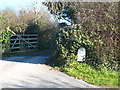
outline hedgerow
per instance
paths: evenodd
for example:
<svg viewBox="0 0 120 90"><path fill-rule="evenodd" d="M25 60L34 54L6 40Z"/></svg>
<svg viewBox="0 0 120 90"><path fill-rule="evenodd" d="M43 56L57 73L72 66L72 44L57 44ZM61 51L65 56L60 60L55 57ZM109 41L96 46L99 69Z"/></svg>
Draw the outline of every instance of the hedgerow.
<svg viewBox="0 0 120 90"><path fill-rule="evenodd" d="M9 51L10 45L10 41L8 40L12 37L10 36L14 33L9 32L8 29L9 27L9 29L17 34L38 34L38 37L37 50L46 49L50 48L49 44L52 33L55 32L56 28L56 24L55 22L51 22L51 19L49 13L45 10L41 9L43 10L37 10L36 12L37 7L33 8L30 9L30 7L28 10L24 9L17 12L20 12L17 14L11 9L7 9L3 11L0 11L0 29L2 46L3 48L2 47L3 52L9 52L10 50ZM22 47L26 47L24 46L26 45L22 46Z"/></svg>
<svg viewBox="0 0 120 90"><path fill-rule="evenodd" d="M87 53L86 54L85 63L86 63L92 66L97 69L102 69L106 68L108 69L117 70L119 69L118 64L118 60L117 56L114 55L116 54L111 54L111 58L110 55L109 56L108 52L103 52L99 50L98 45L102 47L105 43L104 39L101 39L97 41L97 44L95 39L92 39L87 35L83 33L83 27L82 29L81 25L72 25L74 26L70 26L63 29L56 33L53 40L55 41L53 47L54 45L54 56L57 63L58 61L60 66L60 63L63 67L65 65L69 66L71 62L77 61L77 55L78 49L82 47L86 48ZM102 54L106 57L104 58L109 57L105 60L104 61L103 56L100 56L100 53L104 53ZM115 51L114 53L116 53ZM94 34L93 35L94 37Z"/></svg>

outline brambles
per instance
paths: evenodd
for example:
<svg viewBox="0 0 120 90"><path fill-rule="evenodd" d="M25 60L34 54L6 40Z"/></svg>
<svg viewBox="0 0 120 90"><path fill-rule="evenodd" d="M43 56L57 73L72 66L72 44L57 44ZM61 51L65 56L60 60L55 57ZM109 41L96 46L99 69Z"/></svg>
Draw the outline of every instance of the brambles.
<svg viewBox="0 0 120 90"><path fill-rule="evenodd" d="M88 35L83 34L83 28L79 25L72 25L74 26L67 27L63 29L56 33L54 37L53 36L53 41L55 41L53 45L54 49L54 57L50 64L54 66L59 66L56 68L58 68L62 71L72 76L83 80L89 83L102 86L106 86L105 85L110 87L113 86L119 86L119 82L118 78L119 76L119 72L113 70L119 70L119 69L117 61L113 61L115 60L111 58L113 57L107 58L105 61L101 58L104 56L99 56L100 53L107 55L105 52L100 52L102 51L98 50L98 46L96 45L104 45L105 42L104 41L100 39L101 40L95 40L91 39ZM85 61L86 62L82 63L77 62L77 52L80 47L85 47L87 51L87 55L86 56ZM116 60L118 60L115 56ZM110 55L106 56L109 57L109 56ZM94 32L93 35L94 37ZM116 53L115 51L114 53Z"/></svg>
<svg viewBox="0 0 120 90"><path fill-rule="evenodd" d="M87 52L87 54L86 58L88 58L92 50L93 51L95 48L94 43L91 41L90 40L88 36L82 33L82 30L79 25L75 25L73 26L67 27L59 31L54 38L55 43L54 47L55 45L55 55L56 57L64 59L68 61L68 62L73 60L73 61L77 60L74 58L76 58L77 52L80 47L82 47L86 48Z"/></svg>
<svg viewBox="0 0 120 90"><path fill-rule="evenodd" d="M106 2L102 3L100 2L92 3L78 2L80 3L73 2L67 3L62 2L61 8L64 9L66 9L66 7L62 7L65 5L66 6L67 4L67 8L73 8L75 10L74 13L73 17L77 18L74 21L75 24L79 24L81 25L81 29L79 30L82 34L87 36L92 43L94 43L94 50L90 51L92 50L87 51L89 52L89 58L86 60L88 61L87 64L94 65L94 67L101 69L105 67L114 70L119 70L118 64L119 64L120 57L119 50L120 49L119 42L119 37L118 20L119 20L118 13L118 3L116 2L117 3L111 2L113 3ZM78 50L77 43L74 44L69 44L71 48L76 47ZM63 53L65 49L65 53L66 52L66 48L63 48L62 44L59 45L60 49L62 46L63 50L61 53ZM48 8L53 11L57 9L57 8L49 8L51 6L48 6ZM67 42L63 39L59 38L60 39L62 43ZM54 7L55 4L57 4L57 3L53 4L55 2L52 2L53 7ZM70 40L74 38L74 35L72 35ZM61 11L61 9L60 9L56 11ZM80 40L79 43L81 42ZM85 45L84 47L86 47ZM64 36L64 33L63 34ZM59 52L60 54L60 51Z"/></svg>

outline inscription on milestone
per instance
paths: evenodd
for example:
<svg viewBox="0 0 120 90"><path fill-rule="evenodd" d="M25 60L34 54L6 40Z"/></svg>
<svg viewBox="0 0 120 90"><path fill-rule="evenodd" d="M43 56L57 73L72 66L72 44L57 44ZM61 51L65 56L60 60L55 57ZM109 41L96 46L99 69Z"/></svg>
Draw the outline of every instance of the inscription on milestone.
<svg viewBox="0 0 120 90"><path fill-rule="evenodd" d="M79 48L78 50L77 57L78 57L77 61L84 61L85 55L86 57L86 49L84 48Z"/></svg>

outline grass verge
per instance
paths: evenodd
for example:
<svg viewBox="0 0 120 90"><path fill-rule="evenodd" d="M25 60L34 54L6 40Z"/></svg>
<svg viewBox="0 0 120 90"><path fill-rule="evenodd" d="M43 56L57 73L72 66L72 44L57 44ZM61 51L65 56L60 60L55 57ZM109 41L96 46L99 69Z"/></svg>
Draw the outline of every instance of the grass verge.
<svg viewBox="0 0 120 90"><path fill-rule="evenodd" d="M60 70L69 75L82 80L88 83L92 84L105 88L118 88L120 85L119 81L120 77L119 78L120 72L107 70L108 69L98 70L97 70L91 66L84 63L80 63L75 61L75 62L70 63L70 65L68 66L54 67Z"/></svg>

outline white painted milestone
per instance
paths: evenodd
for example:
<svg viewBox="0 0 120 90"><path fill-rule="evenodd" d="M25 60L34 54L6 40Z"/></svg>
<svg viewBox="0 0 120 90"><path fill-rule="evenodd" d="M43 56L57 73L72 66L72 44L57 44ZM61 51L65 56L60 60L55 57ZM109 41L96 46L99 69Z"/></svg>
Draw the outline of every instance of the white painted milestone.
<svg viewBox="0 0 120 90"><path fill-rule="evenodd" d="M83 48L79 48L78 50L77 57L78 57L77 61L84 61L84 59L86 55L86 49L82 47Z"/></svg>

